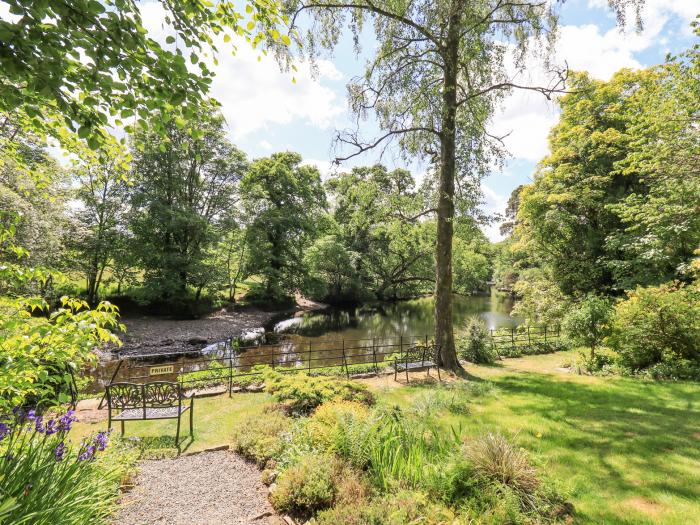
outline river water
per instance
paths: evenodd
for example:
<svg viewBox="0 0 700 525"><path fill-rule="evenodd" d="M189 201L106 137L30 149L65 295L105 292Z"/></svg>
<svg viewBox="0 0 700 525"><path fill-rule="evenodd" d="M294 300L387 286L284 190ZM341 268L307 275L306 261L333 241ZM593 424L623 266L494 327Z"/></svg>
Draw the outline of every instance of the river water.
<svg viewBox="0 0 700 525"><path fill-rule="evenodd" d="M337 366L345 360L349 364L367 363L376 360L381 361L387 355L415 342L433 338L434 329L434 313L432 296L407 301L371 304L350 308L330 308L322 311L302 312L274 320L265 327L265 339L242 350L236 359L237 371L244 372L254 365L265 364L276 366L311 367ZM520 321L510 315L513 305L512 299L500 295L495 292L487 296L454 296L453 320L456 331L473 316L480 316L489 328L515 327ZM151 380L177 380L179 374L194 371L206 371L213 359L225 358L227 350L223 345L211 345L203 350L203 356L182 355L164 361L175 364L172 373ZM132 362L121 368L115 380L143 380L151 365L163 365L164 359L139 359L137 364ZM109 381L116 366L115 362L104 363L91 372L94 376L93 390L98 391ZM221 364L227 366L227 359L221 359ZM138 369L129 368L138 365Z"/></svg>

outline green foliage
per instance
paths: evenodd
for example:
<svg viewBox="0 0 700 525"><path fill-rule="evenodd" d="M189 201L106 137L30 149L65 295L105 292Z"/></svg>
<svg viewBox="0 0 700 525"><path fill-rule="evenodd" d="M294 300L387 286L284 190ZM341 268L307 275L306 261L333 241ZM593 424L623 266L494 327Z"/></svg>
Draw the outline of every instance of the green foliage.
<svg viewBox="0 0 700 525"><path fill-rule="evenodd" d="M186 312L197 302L204 288L220 285L215 278L220 275L211 266L210 252L220 237L219 229L227 225L236 186L247 167L245 155L227 140L223 117L213 108L201 111L193 122L197 128L197 136L191 136L184 130L172 123L165 127L166 137L152 130L136 133L133 138L134 152L132 186L129 191L131 210L129 226L134 235L131 247L144 273L143 299L155 303L162 301Z"/></svg>
<svg viewBox="0 0 700 525"><path fill-rule="evenodd" d="M295 414L307 414L324 402L335 400L357 401L368 405L374 403L374 396L364 384L360 383L319 376L313 377L303 373L284 373L269 371L263 375L265 382L265 390L272 395L278 401L284 404L288 411Z"/></svg>
<svg viewBox="0 0 700 525"><path fill-rule="evenodd" d="M655 365L680 360L700 364L700 292L696 284L686 285L675 282L671 282L655 287L640 287L627 293L627 298L617 304L609 344L619 355L621 365L633 371L639 371Z"/></svg>
<svg viewBox="0 0 700 525"><path fill-rule="evenodd" d="M360 505L352 502L337 505L331 509L320 512L316 518L315 523L319 525L404 525L408 523L420 523L426 525L456 524L456 513L442 505L433 502L429 496L423 492L408 490L400 490L395 493L389 494L364 502Z"/></svg>
<svg viewBox="0 0 700 525"><path fill-rule="evenodd" d="M641 71L621 70L607 82L596 81L583 74L574 78L575 91L559 99L562 109L560 121L550 135L550 155L542 161L534 183L525 187L521 193L516 236L525 239L535 262L546 267L563 293L607 293L642 285L653 285L675 278L683 278L694 249L700 244L700 219L697 212L700 196L695 158L700 150L700 135L695 120L700 104L697 94L697 71L700 55L695 48L677 60Z"/></svg>
<svg viewBox="0 0 700 525"><path fill-rule="evenodd" d="M602 344L604 339L610 332L610 325L613 312L610 300L593 295L588 295L572 308L565 317L563 326L568 338L574 345L587 346L591 351L591 357L595 356L595 349Z"/></svg>
<svg viewBox="0 0 700 525"><path fill-rule="evenodd" d="M60 274L38 267L30 267L24 264L29 252L14 243L15 229L13 225L8 229L0 228L0 257L6 261L0 267L0 289L8 296L0 300L0 406L0 413L7 412L13 407L28 404L45 406L67 401L71 380L70 371L78 372L82 366L97 359L92 351L96 345L107 343L122 344L109 330L124 329L117 321L118 311L115 306L105 302L101 303L93 310L82 300L61 297L58 309L52 311L45 298L23 294L38 285L41 289L48 283L60 278Z"/></svg>
<svg viewBox="0 0 700 525"><path fill-rule="evenodd" d="M322 211L327 206L319 172L315 167L301 165L301 155L292 152L274 153L271 157L255 160L241 179L239 189L243 208L250 221L246 234L247 251L246 262L247 273L261 276L263 284L258 293L261 299L275 302L284 300L302 286L306 273L303 263L303 254L312 242L318 226L317 222Z"/></svg>
<svg viewBox="0 0 700 525"><path fill-rule="evenodd" d="M480 317L474 316L469 319L466 325L465 333L458 341L458 355L462 358L468 361L479 364L492 364L496 361L497 356L492 344L486 324Z"/></svg>
<svg viewBox="0 0 700 525"><path fill-rule="evenodd" d="M513 309L512 314L523 317L530 324L559 324L568 308L569 299L561 290L559 286L546 272L539 268L533 268L521 271L518 279L514 287L514 291L519 298Z"/></svg>
<svg viewBox="0 0 700 525"><path fill-rule="evenodd" d="M278 411L274 410L269 410L262 414L257 414L247 417L233 428L233 442L234 450L245 457L254 461L261 467L271 460L279 459L285 448L284 434L289 431L291 420Z"/></svg>
<svg viewBox="0 0 700 525"><path fill-rule="evenodd" d="M337 491L335 478L339 469L338 461L334 456L325 454L309 454L299 459L298 463L281 473L277 480L276 488L271 494L270 499L275 509L281 512L299 515L308 516L318 511L331 506L336 496Z"/></svg>
<svg viewBox="0 0 700 525"><path fill-rule="evenodd" d="M101 460L108 440L104 432L84 440L77 449L69 444L68 435L75 419L71 412L50 417L37 416L33 411L26 413L19 411L9 418L4 417L0 423L0 453L3 459L0 463L0 479L2 483L0 494L0 523L48 525L58 523L70 525L89 523L107 523L116 499L120 477L125 471L122 464L105 463Z"/></svg>
<svg viewBox="0 0 700 525"><path fill-rule="evenodd" d="M325 186L334 205L333 224L330 232L334 239L345 247L344 253L336 246L334 260L340 256L348 262L343 268L339 264L335 271L323 278L327 292L332 298L336 290L340 290L339 299L394 298L411 297L431 289L433 279L433 244L435 239L432 225L420 219L426 214L426 191L415 189L415 181L408 171L400 169L389 171L382 164L369 167L358 167L330 178Z"/></svg>
<svg viewBox="0 0 700 525"><path fill-rule="evenodd" d="M6 0L9 14L0 21L0 37L13 51L0 56L0 82L4 87L0 105L1 114L22 114L21 126L65 140L64 125L96 150L107 136L106 128L115 121L118 126L135 118L136 125L163 131L166 124L175 120L194 135L198 128L177 118L175 108L183 107L188 120L196 115L209 90L213 74L208 61L199 58L217 53L216 34L223 34L225 43L233 36L241 36L254 45L269 43L280 48L289 41L287 37L281 38L274 26L281 22L277 4L255 0L234 6L232 2L219 2L214 10L207 3L163 2L156 4L165 11L166 32L172 32L163 45L143 27L141 4L108 0L72 0L60 3L25 0ZM153 112L161 112L163 119L155 122L149 119ZM238 11L245 4L246 16ZM134 124L125 126L129 132Z"/></svg>

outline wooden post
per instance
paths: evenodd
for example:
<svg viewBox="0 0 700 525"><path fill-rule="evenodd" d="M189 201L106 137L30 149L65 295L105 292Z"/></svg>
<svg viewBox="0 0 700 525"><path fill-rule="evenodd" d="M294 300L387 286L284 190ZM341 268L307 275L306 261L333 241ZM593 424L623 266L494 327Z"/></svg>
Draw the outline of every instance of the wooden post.
<svg viewBox="0 0 700 525"><path fill-rule="evenodd" d="M344 338L342 341L342 348L343 364L345 368L346 374L346 376L349 380L349 373L345 351L345 349Z"/></svg>
<svg viewBox="0 0 700 525"><path fill-rule="evenodd" d="M375 372L376 374L378 371L378 365L376 353L376 348L375 339L376 338L372 337L372 347L373 361Z"/></svg>
<svg viewBox="0 0 700 525"><path fill-rule="evenodd" d="M229 347L229 397L233 396L232 395L232 386L233 380L232 382L233 372L233 362L232 364L233 358L233 349L232 345L230 346Z"/></svg>

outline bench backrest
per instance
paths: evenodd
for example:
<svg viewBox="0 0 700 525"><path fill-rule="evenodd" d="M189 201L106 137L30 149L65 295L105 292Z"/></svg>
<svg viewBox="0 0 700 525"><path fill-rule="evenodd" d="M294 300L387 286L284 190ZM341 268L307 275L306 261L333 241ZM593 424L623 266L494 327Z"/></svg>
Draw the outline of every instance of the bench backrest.
<svg viewBox="0 0 700 525"><path fill-rule="evenodd" d="M401 361L410 362L420 362L422 363L431 361L436 363L437 355L437 346L432 342L427 345L421 344L412 345L406 348L402 348L401 353Z"/></svg>
<svg viewBox="0 0 700 525"><path fill-rule="evenodd" d="M158 381L149 383L141 384L123 382L119 383L114 383L106 387L108 404L111 409L154 408L170 407L179 405L181 401L181 384L173 382Z"/></svg>

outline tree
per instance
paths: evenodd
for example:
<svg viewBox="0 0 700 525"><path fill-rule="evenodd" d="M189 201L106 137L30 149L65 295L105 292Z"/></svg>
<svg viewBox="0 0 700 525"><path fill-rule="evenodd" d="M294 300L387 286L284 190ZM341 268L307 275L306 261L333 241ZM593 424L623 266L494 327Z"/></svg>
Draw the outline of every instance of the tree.
<svg viewBox="0 0 700 525"><path fill-rule="evenodd" d="M319 172L315 167L301 165L302 158L298 153L282 152L254 161L241 180L240 193L243 211L248 217L249 225L246 233L247 253L247 274L262 276L263 282L262 299L272 301L284 300L303 285L306 273L303 263L304 252L314 239L320 214L326 207L326 199Z"/></svg>
<svg viewBox="0 0 700 525"><path fill-rule="evenodd" d="M542 160L534 183L522 189L519 216L520 237L528 239L534 254L549 268L554 279L565 293L615 293L639 285L656 284L674 278L681 278L694 250L700 243L700 179L697 168L700 157L700 130L697 125L697 115L700 110L697 76L690 62L671 63L641 71L621 70L607 82L592 80L586 75L574 76L575 91L561 98L562 116L550 135L550 155Z"/></svg>
<svg viewBox="0 0 700 525"><path fill-rule="evenodd" d="M0 226L6 228L12 226L14 230L13 244L27 250L27 255L22 261L29 265L59 268L66 260L65 241L71 226L66 215L67 202L70 196L69 186L70 182L67 174L45 150L39 139L34 135L18 131L14 138L17 144L16 151L11 155L5 150L0 151Z"/></svg>
<svg viewBox="0 0 700 525"><path fill-rule="evenodd" d="M415 181L407 170L399 169L389 172L382 164L369 167L358 167L330 178L327 185L333 206L333 214L339 237L350 253L357 254L356 270L360 294L363 290L378 299L391 299L410 297L427 291L434 284L433 271L434 224L427 220L434 211L427 203L426 195L415 189Z"/></svg>
<svg viewBox="0 0 700 525"><path fill-rule="evenodd" d="M75 214L80 228L74 243L79 253L78 264L85 271L86 279L87 302L92 305L97 303L99 290L103 280L105 270L113 258L120 230L125 227L124 219L127 209L125 201L127 194L127 178L130 168L130 156L113 140L108 142L96 153L84 147L80 149L79 158L74 164L72 170L73 177L79 185L76 195L83 205Z"/></svg>
<svg viewBox="0 0 700 525"><path fill-rule="evenodd" d="M506 220L501 224L499 229L502 236L507 236L512 234L517 223L517 217L520 204L520 195L524 185L518 185L511 193L509 197L504 215Z"/></svg>
<svg viewBox="0 0 700 525"><path fill-rule="evenodd" d="M245 15L240 14L233 2L218 1L215 8L207 2L161 1L170 35L164 47L144 30L139 3L114 0L65 0L58 2L34 0L3 0L9 8L10 16L0 21L0 82L3 92L0 102L0 113L24 116L21 126L62 139L62 126L75 131L95 149L103 143L108 125L135 118L138 124L163 132L172 115L172 108L183 107L186 117L194 117L209 88L213 74L207 56L217 52L214 36L222 33L225 42L237 34L255 45L269 41L284 43L274 26L281 21L276 3L263 0L245 1ZM149 117L157 110L163 116L162 123ZM5 128L9 122L0 120L0 127Z"/></svg>
<svg viewBox="0 0 700 525"><path fill-rule="evenodd" d="M318 53L319 47L334 47L342 33L342 25L347 21L357 46L360 41L360 32L367 21L373 23L378 47L364 74L349 85L350 104L359 121L373 112L383 133L377 138L365 141L356 130L339 136L340 143L355 146L355 152L338 158L346 159L396 139L405 154L426 157L434 163L438 182L435 292L436 342L440 348L440 364L455 371L461 369L455 350L452 322L452 244L456 189L474 187L494 156L498 157L498 141L494 142L485 127L497 103L507 90L521 87L533 89L549 96L560 88L560 81L546 87L518 86L504 68L507 46L515 48L515 63L519 70L524 68L524 56L528 46L550 34L556 20L551 4L537 1L508 2L497 0L474 3L463 0L412 0L405 2L365 0L302 0L289 2L293 29L301 13L310 12L314 19L306 36L305 49L312 55ZM614 5L627 3L621 0Z"/></svg>
<svg viewBox="0 0 700 525"><path fill-rule="evenodd" d="M605 338L610 334L613 309L609 299L589 294L573 307L565 317L563 327L569 339L576 345L590 347L590 357L594 360L596 347L600 346Z"/></svg>
<svg viewBox="0 0 700 525"><path fill-rule="evenodd" d="M313 296L338 302L346 300L353 300L357 297L359 285L357 271L358 262L360 257L358 253L349 251L336 235L325 235L318 238L309 248L304 256L304 262L308 270L310 283L306 286L311 290Z"/></svg>
<svg viewBox="0 0 700 525"><path fill-rule="evenodd" d="M145 273L145 285L152 299L169 301L185 296L190 285L195 287L198 297L212 275L206 263L207 251L217 241L216 234L231 208L235 205L236 188L247 167L245 155L227 140L223 119L213 108L199 115L192 125L198 132L193 135L173 124L168 126L165 140L158 132L140 132L134 136L133 186L130 193L132 210L129 224L134 236L132 246Z"/></svg>

